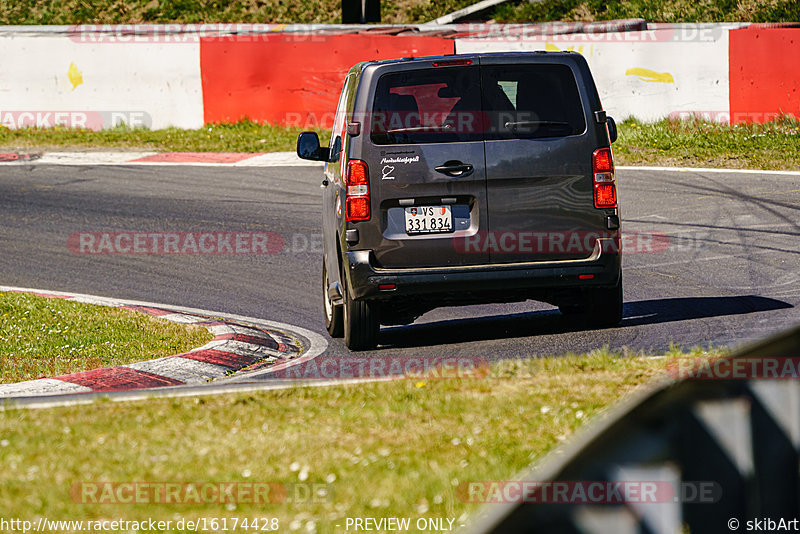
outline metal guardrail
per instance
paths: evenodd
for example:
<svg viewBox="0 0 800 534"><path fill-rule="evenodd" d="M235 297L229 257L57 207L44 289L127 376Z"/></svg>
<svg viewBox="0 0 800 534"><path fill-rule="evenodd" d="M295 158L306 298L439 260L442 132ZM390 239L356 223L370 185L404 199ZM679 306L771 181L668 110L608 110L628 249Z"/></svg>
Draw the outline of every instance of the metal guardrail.
<svg viewBox="0 0 800 534"><path fill-rule="evenodd" d="M748 347L717 362L716 369L739 369L745 374L711 375L694 372L687 378L664 377L644 392L613 409L606 418L578 435L573 443L547 456L541 465L520 475L519 481L571 481L566 484L601 482L626 484L632 481L653 481L675 490L668 498L649 503L639 499L594 504L586 499L557 499L543 502L542 494L532 493L529 499L487 506L477 516L467 533L616 533L706 533L747 531L800 517L800 384L797 367L800 362L800 327ZM763 370L769 364L775 364L779 374L761 373L751 374L755 367Z"/></svg>
<svg viewBox="0 0 800 534"><path fill-rule="evenodd" d="M644 31L653 26L642 19L619 20L592 22L560 22L489 24L480 22L468 23L439 23L435 21L422 24L332 24L220 23L102 24L56 25L26 25L0 26L0 37L25 36L71 36L90 34L124 36L180 35L188 34L200 37L220 37L240 35L245 36L279 34L339 34L356 33L402 35L440 35L446 37L465 37L545 35L552 36L581 33L598 34L609 32ZM695 27L714 27L713 24L698 23L685 25Z"/></svg>
<svg viewBox="0 0 800 534"><path fill-rule="evenodd" d="M450 24L477 14L481 12L495 7L508 1L509 0L482 0L469 6L462 8L450 13L446 14L431 21L427 24L439 25L444 24ZM529 0L533 3L539 3L545 0Z"/></svg>

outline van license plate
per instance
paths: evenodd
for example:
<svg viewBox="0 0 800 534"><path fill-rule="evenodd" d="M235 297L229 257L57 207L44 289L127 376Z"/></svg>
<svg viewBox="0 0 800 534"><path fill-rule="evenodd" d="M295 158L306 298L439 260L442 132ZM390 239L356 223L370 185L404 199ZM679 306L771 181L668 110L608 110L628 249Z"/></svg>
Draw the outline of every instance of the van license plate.
<svg viewBox="0 0 800 534"><path fill-rule="evenodd" d="M453 220L450 206L416 206L416 207L405 207L405 226L407 234L411 235L433 233L444 233L453 231Z"/></svg>

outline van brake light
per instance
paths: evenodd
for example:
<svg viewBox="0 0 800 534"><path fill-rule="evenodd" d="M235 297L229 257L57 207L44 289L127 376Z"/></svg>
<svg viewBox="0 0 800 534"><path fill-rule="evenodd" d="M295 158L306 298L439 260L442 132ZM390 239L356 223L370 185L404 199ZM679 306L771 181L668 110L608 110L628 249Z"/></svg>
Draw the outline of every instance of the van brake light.
<svg viewBox="0 0 800 534"><path fill-rule="evenodd" d="M606 147L595 150L592 156L593 180L594 204L596 208L612 208L617 207L617 199L613 158L610 147Z"/></svg>
<svg viewBox="0 0 800 534"><path fill-rule="evenodd" d="M367 165L364 161L358 160L349 160L346 166L346 182L347 186L346 199L346 221L360 221L369 220L370 216L370 205L369 174Z"/></svg>
<svg viewBox="0 0 800 534"><path fill-rule="evenodd" d="M472 60L464 59L458 60L449 60L437 61L433 62L433 67L450 66L459 66L472 65Z"/></svg>

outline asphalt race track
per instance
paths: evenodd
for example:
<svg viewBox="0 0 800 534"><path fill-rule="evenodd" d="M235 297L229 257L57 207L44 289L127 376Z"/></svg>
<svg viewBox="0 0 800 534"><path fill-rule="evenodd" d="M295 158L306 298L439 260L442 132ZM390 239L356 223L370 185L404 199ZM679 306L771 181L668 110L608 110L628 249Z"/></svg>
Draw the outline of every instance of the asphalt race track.
<svg viewBox="0 0 800 534"><path fill-rule="evenodd" d="M101 166L31 165L2 167L0 180L0 284L75 292L217 310L292 324L325 334L321 318L320 169L305 167ZM478 356L500 358L584 351L602 346L663 350L673 341L683 346L737 345L800 323L800 175L693 172L619 169L618 174L624 229L634 250L624 257L625 317L619 328L576 332L551 306L534 303L448 308L428 313L411 326L384 328L373 356L406 355ZM66 243L70 235L77 232L277 232L286 245L276 254L168 255L138 254L96 255L71 253ZM348 353L340 340L330 341L328 354ZM654 252L636 251L647 246L652 234L659 232Z"/></svg>

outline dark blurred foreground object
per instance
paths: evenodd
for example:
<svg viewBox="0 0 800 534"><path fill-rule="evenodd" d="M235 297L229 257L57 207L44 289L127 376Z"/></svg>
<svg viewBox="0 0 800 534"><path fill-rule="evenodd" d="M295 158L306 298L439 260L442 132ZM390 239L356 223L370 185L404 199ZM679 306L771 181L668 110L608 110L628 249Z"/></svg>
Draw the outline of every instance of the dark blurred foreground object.
<svg viewBox="0 0 800 534"><path fill-rule="evenodd" d="M342 24L360 24L381 21L380 7L380 0L342 0Z"/></svg>
<svg viewBox="0 0 800 534"><path fill-rule="evenodd" d="M666 377L641 394L620 405L599 422L577 436L571 444L546 457L538 467L521 474L519 481L544 482L567 481L568 488L587 487L594 483L627 484L653 481L670 491L660 493L658 502L644 503L635 499L612 503L590 503L580 498L557 499L562 502L513 502L485 499L480 502L503 502L484 507L465 531L471 533L600 533L621 534L690 532L694 533L743 532L781 525L794 527L793 519L800 516L800 375L800 328L794 328L721 359L704 361L712 364L697 368L698 361L686 362L694 371L665 364Z"/></svg>

